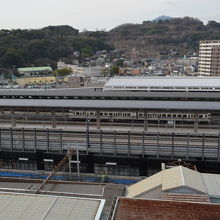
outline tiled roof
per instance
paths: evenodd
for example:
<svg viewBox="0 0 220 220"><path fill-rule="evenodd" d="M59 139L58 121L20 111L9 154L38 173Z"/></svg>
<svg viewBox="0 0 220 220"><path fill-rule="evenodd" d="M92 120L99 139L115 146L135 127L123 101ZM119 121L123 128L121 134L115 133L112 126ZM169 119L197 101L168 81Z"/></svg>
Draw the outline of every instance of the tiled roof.
<svg viewBox="0 0 220 220"><path fill-rule="evenodd" d="M119 198L116 209L115 208L115 213L112 219L117 220L176 220L215 220L220 219L220 205L207 204L203 203L178 202L169 201L153 200L130 199L125 198Z"/></svg>

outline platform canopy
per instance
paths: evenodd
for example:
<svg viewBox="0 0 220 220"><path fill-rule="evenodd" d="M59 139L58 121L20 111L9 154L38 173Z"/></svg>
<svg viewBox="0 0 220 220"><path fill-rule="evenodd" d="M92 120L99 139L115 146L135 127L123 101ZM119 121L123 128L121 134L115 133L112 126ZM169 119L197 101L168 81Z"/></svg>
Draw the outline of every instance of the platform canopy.
<svg viewBox="0 0 220 220"><path fill-rule="evenodd" d="M110 90L117 91L124 91L122 90L129 91L129 90L136 91L167 91L220 91L220 77L171 77L173 76L165 77L147 77L143 76L137 77L114 77L109 79L106 83L104 87L104 91Z"/></svg>

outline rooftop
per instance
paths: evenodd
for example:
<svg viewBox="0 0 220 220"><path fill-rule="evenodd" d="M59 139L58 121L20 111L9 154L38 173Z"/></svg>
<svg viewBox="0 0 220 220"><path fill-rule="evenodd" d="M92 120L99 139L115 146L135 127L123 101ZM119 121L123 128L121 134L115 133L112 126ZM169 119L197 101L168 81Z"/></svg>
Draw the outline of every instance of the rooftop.
<svg viewBox="0 0 220 220"><path fill-rule="evenodd" d="M207 195L211 198L220 198L220 174L210 174L202 173L180 166L164 170L135 184L132 185L127 188L127 197L132 198L153 198L163 198L165 193L174 193L197 194L202 194Z"/></svg>
<svg viewBox="0 0 220 220"><path fill-rule="evenodd" d="M10 220L13 219L18 219L27 220L31 219L36 220L40 219L51 220L56 220L60 219L67 220L73 219L80 220L88 219L87 220L99 220L101 215L104 204L104 200L92 199L80 198L68 197L50 196L46 195L26 194L7 193L1 192L0 195L0 219Z"/></svg>
<svg viewBox="0 0 220 220"><path fill-rule="evenodd" d="M215 220L220 219L220 205L212 204L199 203L181 202L166 201L156 200L131 199L123 198L119 198L117 205L115 209L115 213L112 218L112 220L131 220L135 219L156 220L160 219L165 220L184 220L188 219L199 220Z"/></svg>
<svg viewBox="0 0 220 220"><path fill-rule="evenodd" d="M65 196L65 197L82 198L89 199L96 201L96 200L100 201L105 200L105 203L103 208L102 213L101 219L107 219L111 208L112 202L116 196L124 196L124 186L119 184L112 184L92 183L80 182L68 181L64 181L58 180L60 181L51 180L40 193L42 195ZM1 197L1 192L22 193L33 193L39 186L42 182L42 180L34 179L12 178L4 177L0 177L0 199ZM2 219L1 216L0 214L0 219ZM87 219L87 218L81 220ZM59 218L62 219L64 218Z"/></svg>
<svg viewBox="0 0 220 220"><path fill-rule="evenodd" d="M45 67L32 67L18 68L18 71L21 72L31 72L46 71L52 71L52 68L48 66L43 66Z"/></svg>

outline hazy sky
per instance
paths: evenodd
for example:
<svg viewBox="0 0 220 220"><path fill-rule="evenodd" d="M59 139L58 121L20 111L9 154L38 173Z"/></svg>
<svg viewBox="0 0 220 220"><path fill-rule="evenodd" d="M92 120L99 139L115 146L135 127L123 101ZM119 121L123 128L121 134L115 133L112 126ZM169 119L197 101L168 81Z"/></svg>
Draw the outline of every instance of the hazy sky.
<svg viewBox="0 0 220 220"><path fill-rule="evenodd" d="M104 29L108 30L124 23L142 23L143 20L150 20L162 15L166 15L176 17L181 17L185 16L196 17L206 22L209 20L215 20L220 22L220 0L0 0L1 5L0 7L1 11L0 16L0 29L7 28L7 29L24 28L39 28L51 25L70 25L80 30L87 29L87 30Z"/></svg>

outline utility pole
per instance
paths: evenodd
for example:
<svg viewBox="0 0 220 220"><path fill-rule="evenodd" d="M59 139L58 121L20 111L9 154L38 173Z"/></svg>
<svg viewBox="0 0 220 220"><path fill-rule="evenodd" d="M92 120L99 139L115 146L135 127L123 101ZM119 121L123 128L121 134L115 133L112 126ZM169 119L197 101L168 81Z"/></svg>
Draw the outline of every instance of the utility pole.
<svg viewBox="0 0 220 220"><path fill-rule="evenodd" d="M80 164L79 157L79 152L78 147L76 151L77 153L77 170L78 182L80 179L80 169L79 162Z"/></svg>
<svg viewBox="0 0 220 220"><path fill-rule="evenodd" d="M58 74L56 70L56 89L58 92Z"/></svg>
<svg viewBox="0 0 220 220"><path fill-rule="evenodd" d="M45 93L46 91L46 72L44 72L44 77L45 83L44 81L45 85Z"/></svg>

